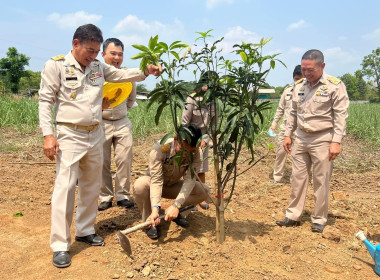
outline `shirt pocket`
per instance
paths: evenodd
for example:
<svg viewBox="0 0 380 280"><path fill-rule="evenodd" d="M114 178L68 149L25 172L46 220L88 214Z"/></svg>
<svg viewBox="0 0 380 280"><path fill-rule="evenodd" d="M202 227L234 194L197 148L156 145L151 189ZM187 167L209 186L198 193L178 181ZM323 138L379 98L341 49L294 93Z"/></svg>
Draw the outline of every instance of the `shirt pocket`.
<svg viewBox="0 0 380 280"><path fill-rule="evenodd" d="M285 96L285 100L288 101L292 99L292 94L288 94Z"/></svg>
<svg viewBox="0 0 380 280"><path fill-rule="evenodd" d="M316 93L313 97L313 100L311 108L312 113L314 114L318 114L319 115L328 112L331 108L331 96L329 93L325 92L322 93L317 95Z"/></svg>
<svg viewBox="0 0 380 280"><path fill-rule="evenodd" d="M81 81L75 80L65 80L63 83L64 90L63 91L65 94L68 100L75 101L75 100L79 100L83 98L83 89Z"/></svg>

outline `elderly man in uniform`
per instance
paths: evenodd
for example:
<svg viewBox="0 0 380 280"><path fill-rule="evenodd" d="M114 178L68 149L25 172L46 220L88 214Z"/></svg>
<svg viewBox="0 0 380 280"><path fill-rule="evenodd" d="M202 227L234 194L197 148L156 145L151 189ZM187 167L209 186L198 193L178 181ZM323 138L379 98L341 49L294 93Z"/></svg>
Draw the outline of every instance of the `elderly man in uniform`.
<svg viewBox="0 0 380 280"><path fill-rule="evenodd" d="M132 146L133 142L132 135L132 124L127 115L128 111L133 105L136 99L136 83L132 82L132 91L126 100L120 104L112 108L105 109L102 114L105 136L106 139L103 145L103 155L104 159L103 166L103 182L99 197L101 202L97 209L101 211L111 207L114 194L111 170L111 148L113 144L116 167L115 190L115 194L118 206L129 208L135 204L130 199L131 174L132 158ZM115 38L108 38L103 44L103 49L102 56L105 62L120 69L123 60L124 45L119 39Z"/></svg>
<svg viewBox="0 0 380 280"><path fill-rule="evenodd" d="M188 124L180 127L187 137L181 140L179 135L175 138L170 139L163 145L156 143L150 153L149 158L149 167L146 175L137 179L134 185L134 193L135 201L142 214L142 219L151 221L151 227L146 229L147 236L152 239L158 239L160 235L159 226L160 221L159 216L159 211L161 208L161 198L174 199L174 203L166 209L165 221L173 221L178 225L182 227L189 227L188 221L181 216L179 212L179 207L191 204L197 204L205 200L208 196L209 190L207 186L202 186L200 182L196 181L195 175L201 166L201 160L199 150L197 143L202 134L200 129L195 124ZM179 151L183 151L181 156Z"/></svg>
<svg viewBox="0 0 380 280"><path fill-rule="evenodd" d="M281 96L278 107L270 128L268 128L274 132L278 123L283 116L284 121L281 125L279 134L277 140L277 147L275 163L273 177L275 183L280 183L283 178L287 154L283 147L283 144L286 127L286 121L288 116L291 109L292 100L293 92L295 84L287 86ZM293 72L293 78L294 82L295 82L303 78L301 70L301 65L297 65Z"/></svg>
<svg viewBox="0 0 380 280"><path fill-rule="evenodd" d="M105 108L109 106L109 100L102 101L102 89L105 81L114 82L127 82L144 80L149 74L159 75L161 68L150 64L144 72L137 69L122 70L96 60L103 39L101 30L93 24L87 24L77 28L74 34L72 43L73 49L68 54L54 57L47 62L41 74L41 84L39 94L39 111L40 125L44 138L44 153L51 160L57 159L55 184L51 204L51 228L50 245L53 251L53 265L60 268L67 267L72 263L68 252L71 244L70 228L74 211L75 187L78 178L78 193L76 217L76 240L90 245L97 246L104 244L104 239L95 234L94 224L97 212L97 201L101 184L101 172L103 157L103 150L104 132L100 125L102 118L102 102ZM55 113L54 120L56 124L55 136L53 136L52 117L52 108L55 103Z"/></svg>
<svg viewBox="0 0 380 280"><path fill-rule="evenodd" d="M313 49L306 52L302 57L301 68L305 78L297 82L293 93L292 108L287 121L287 128L283 145L285 150L292 153L292 173L290 202L286 210L286 218L275 223L280 226L298 226L304 207L307 192L309 172L313 164L313 182L315 202L315 208L311 215L312 231L322 233L327 222L328 210L329 183L332 173L333 161L340 153L340 144L345 133L346 119L348 115L349 100L344 83L335 77L327 75L324 71L325 64L323 54L318 50ZM295 141L292 149L290 135L295 132Z"/></svg>

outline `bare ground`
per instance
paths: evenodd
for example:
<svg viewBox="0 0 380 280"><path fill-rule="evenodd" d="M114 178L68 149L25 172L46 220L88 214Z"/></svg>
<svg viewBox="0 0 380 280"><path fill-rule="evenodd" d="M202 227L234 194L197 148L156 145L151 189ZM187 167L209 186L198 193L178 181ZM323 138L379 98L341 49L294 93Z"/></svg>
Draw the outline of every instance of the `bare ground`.
<svg viewBox="0 0 380 280"><path fill-rule="evenodd" d="M233 199L225 213L226 223L226 241L222 244L216 243L215 230L215 207L205 211L198 207L199 211L191 213L188 217L191 227L184 230L173 223L162 226L162 235L158 241L152 241L141 230L128 235L132 245L133 259L126 255L119 245L115 232L139 223L140 216L136 208L126 210L115 206L97 214L96 232L105 238L106 244L102 247L90 247L82 243L74 242L71 247L72 265L64 270L52 266L52 253L49 246L50 220L50 201L54 183L55 165L43 156L41 139L32 135L21 136L16 132L2 129L0 134L3 147L12 143L23 148L18 151L0 153L0 243L0 279L345 279L376 279L373 261L364 246L353 237L360 230L364 230L369 239L375 244L380 243L380 171L379 149L350 137L344 139L342 155L336 161L330 189L328 226L323 234L311 233L310 214L313 208L312 184L309 189L301 226L296 228L281 228L275 225L275 220L283 218L289 195L289 170L284 184L273 184L270 176L275 155L273 150L262 162L239 178ZM133 170L135 179L146 167L148 153L158 136L135 141ZM212 172L207 175L207 181L212 183ZM23 217L12 216L21 211ZM74 237L74 224L71 231Z"/></svg>

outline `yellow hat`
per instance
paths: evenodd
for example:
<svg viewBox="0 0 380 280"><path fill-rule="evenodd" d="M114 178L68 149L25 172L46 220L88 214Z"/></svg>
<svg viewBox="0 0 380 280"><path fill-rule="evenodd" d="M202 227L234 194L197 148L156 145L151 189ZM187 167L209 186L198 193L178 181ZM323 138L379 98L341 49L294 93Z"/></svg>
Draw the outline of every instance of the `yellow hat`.
<svg viewBox="0 0 380 280"><path fill-rule="evenodd" d="M106 82L104 83L103 92L103 98L106 97L109 99L110 103L110 107L112 108L122 103L130 94L132 90L132 84L131 82L125 83L110 83Z"/></svg>

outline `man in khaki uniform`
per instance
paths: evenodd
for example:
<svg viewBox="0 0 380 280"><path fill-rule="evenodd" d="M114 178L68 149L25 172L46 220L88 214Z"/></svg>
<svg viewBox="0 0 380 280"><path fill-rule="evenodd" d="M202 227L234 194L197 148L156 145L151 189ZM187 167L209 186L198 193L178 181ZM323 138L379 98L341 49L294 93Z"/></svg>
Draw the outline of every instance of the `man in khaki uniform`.
<svg viewBox="0 0 380 280"><path fill-rule="evenodd" d="M132 158L132 146L133 142L132 135L132 124L127 115L128 111L133 105L136 99L136 83L132 82L132 91L126 100L120 104L112 108L105 109L102 114L105 136L105 141L103 145L103 155L104 159L103 166L103 182L99 197L101 202L98 208L100 211L105 210L111 207L114 194L111 170L111 148L113 144L116 167L115 193L118 206L129 208L135 204L130 199L131 174ZM123 60L124 45L119 39L113 38L108 38L103 44L103 49L102 56L105 62L118 68L121 67Z"/></svg>
<svg viewBox="0 0 380 280"><path fill-rule="evenodd" d="M94 224L97 212L97 200L102 180L100 171L102 167L104 132L100 125L102 118L102 107L109 107L109 101L104 99L102 104L102 89L105 81L116 82L142 81L150 74L159 75L160 71L159 67L151 65L143 72L137 69L122 70L95 60L103 40L101 30L92 24L88 24L79 27L74 34L72 44L74 49L66 55L57 56L47 61L41 75L41 84L39 94L39 113L40 125L44 138L44 154L53 161L57 157L55 186L52 197L51 206L52 212L50 245L53 251L53 264L57 267L68 267L71 263L69 251L71 241L70 228L73 216L75 196L75 187L78 178L78 193L76 217L76 240L92 245L103 245L104 239L95 234ZM54 120L56 124L55 136L53 136L52 117L52 108L55 103L55 110Z"/></svg>
<svg viewBox="0 0 380 280"><path fill-rule="evenodd" d="M182 130L188 134L190 140L177 140L178 135L175 139L170 139L163 145L156 143L150 153L149 158L149 167L146 175L137 179L134 185L134 193L135 201L142 214L142 219L151 221L152 226L145 231L150 239L158 239L160 235L158 226L160 222L159 215L159 211L161 207L161 198L175 199L174 203L166 209L165 221L170 221L172 220L180 226L185 227L189 226L188 222L179 214L179 207L191 204L195 205L207 198L209 190L198 182L194 174L199 170L201 163L199 149L196 145L202 134L199 128L193 124L181 126L188 128L191 132L191 136L186 130ZM178 162L181 150L183 153L182 160L178 166ZM193 158L192 164L190 166L190 158ZM193 167L193 172L189 169Z"/></svg>
<svg viewBox="0 0 380 280"><path fill-rule="evenodd" d="M199 129L200 128L203 135L207 135L207 137L202 139L200 146L201 150L200 150L202 162L199 171L198 176L201 182L205 184L205 174L209 169L208 159L209 155L209 144L210 138L207 134L209 133L210 125L214 124L217 117L215 107L209 104L201 104L204 95L208 89L209 80L217 76L217 73L213 71L207 71L202 74L200 79L198 82L194 93L187 97L186 101L186 105L183 111L181 121L182 124L185 125L192 123L196 125ZM209 205L205 200L199 204L201 208L205 210L209 209Z"/></svg>
<svg viewBox="0 0 380 280"><path fill-rule="evenodd" d="M274 132L278 123L283 116L284 120L280 127L280 131L277 138L277 147L275 163L273 177L275 183L279 183L283 178L287 154L283 147L283 144L286 127L286 121L289 115L291 108L293 92L295 84L287 86L281 96L278 107L270 128L268 128ZM304 77L303 76L301 70L301 65L297 65L293 72L293 77L294 83Z"/></svg>
<svg viewBox="0 0 380 280"><path fill-rule="evenodd" d="M340 154L340 144L345 133L346 119L348 115L349 100L344 83L338 79L328 75L323 71L325 66L323 53L318 50L309 50L302 56L301 69L306 78L297 82L294 91L291 111L287 121L287 127L283 146L286 151L292 153L292 173L290 203L286 210L286 216L284 220L275 222L280 226L298 226L304 207L307 192L309 172L313 164L313 182L315 202L315 207L311 217L313 232L322 232L327 222L329 185L332 172L332 161ZM295 142L292 149L290 135L295 132Z"/></svg>

